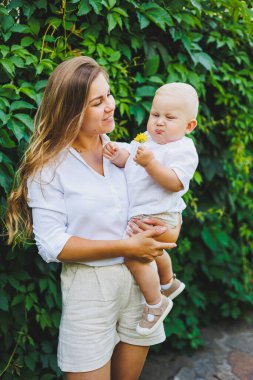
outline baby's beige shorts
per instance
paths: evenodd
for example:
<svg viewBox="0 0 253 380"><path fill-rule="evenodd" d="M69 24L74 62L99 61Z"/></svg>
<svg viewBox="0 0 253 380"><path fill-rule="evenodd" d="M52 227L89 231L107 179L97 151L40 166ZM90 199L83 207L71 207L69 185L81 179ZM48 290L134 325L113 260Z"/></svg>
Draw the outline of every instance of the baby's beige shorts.
<svg viewBox="0 0 253 380"><path fill-rule="evenodd" d="M63 372L85 372L97 369L105 365L111 358L115 345L120 341L133 345L148 346L160 343L165 340L163 324L152 334L148 336L141 336L136 331L136 326L141 317L144 303L144 298L134 278L124 264L119 264L107 266L89 266L81 264L69 264L63 263L61 276L62 294L62 315L59 333L58 356L58 365Z"/></svg>

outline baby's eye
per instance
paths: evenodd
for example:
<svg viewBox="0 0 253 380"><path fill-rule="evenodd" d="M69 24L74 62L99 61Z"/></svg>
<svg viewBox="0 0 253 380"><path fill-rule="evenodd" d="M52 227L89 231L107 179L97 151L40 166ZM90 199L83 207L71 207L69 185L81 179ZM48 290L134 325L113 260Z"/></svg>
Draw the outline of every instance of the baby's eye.
<svg viewBox="0 0 253 380"><path fill-rule="evenodd" d="M157 117L160 115L156 113L152 113L152 116Z"/></svg>
<svg viewBox="0 0 253 380"><path fill-rule="evenodd" d="M176 118L172 116L166 116L166 118L170 120L174 120Z"/></svg>

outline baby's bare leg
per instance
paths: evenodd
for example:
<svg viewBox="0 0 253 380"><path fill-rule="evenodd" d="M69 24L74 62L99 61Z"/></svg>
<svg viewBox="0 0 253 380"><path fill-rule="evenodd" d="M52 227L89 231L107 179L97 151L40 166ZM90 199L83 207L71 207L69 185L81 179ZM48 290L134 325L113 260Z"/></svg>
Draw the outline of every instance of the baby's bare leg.
<svg viewBox="0 0 253 380"><path fill-rule="evenodd" d="M173 277L172 263L169 255L165 250L163 254L163 255L156 258L156 262L161 285L165 285L169 283Z"/></svg>
<svg viewBox="0 0 253 380"><path fill-rule="evenodd" d="M169 255L165 250L163 255L156 258L156 262L158 270L161 285L164 285L169 283L173 276L173 272L171 259ZM181 224L180 215L178 225L174 228L169 228L168 226L168 230L164 233L156 238L156 240L163 242L176 242L178 238L180 232L181 226Z"/></svg>
<svg viewBox="0 0 253 380"><path fill-rule="evenodd" d="M125 263L128 268L132 273L144 296L147 304L152 305L158 304L161 301L160 282L158 274L155 268L149 263L142 263L135 260L125 259Z"/></svg>
<svg viewBox="0 0 253 380"><path fill-rule="evenodd" d="M178 225L175 227L171 227L171 228L167 226L168 227L167 231L155 238L156 240L160 242L164 242L175 243L177 240L178 239L181 228L181 221L179 221ZM165 226L167 225L165 224L164 224Z"/></svg>

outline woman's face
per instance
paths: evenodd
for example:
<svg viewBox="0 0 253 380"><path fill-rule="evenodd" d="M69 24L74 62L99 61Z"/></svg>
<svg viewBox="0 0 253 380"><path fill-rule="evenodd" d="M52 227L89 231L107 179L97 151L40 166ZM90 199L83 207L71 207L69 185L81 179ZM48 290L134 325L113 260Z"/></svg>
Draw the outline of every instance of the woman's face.
<svg viewBox="0 0 253 380"><path fill-rule="evenodd" d="M82 127L82 131L87 135L91 136L99 134L109 133L114 129L115 125L114 119L115 101L113 97L110 93L109 85L107 81L101 72L94 80L91 85L87 101L87 105L84 117L84 122Z"/></svg>

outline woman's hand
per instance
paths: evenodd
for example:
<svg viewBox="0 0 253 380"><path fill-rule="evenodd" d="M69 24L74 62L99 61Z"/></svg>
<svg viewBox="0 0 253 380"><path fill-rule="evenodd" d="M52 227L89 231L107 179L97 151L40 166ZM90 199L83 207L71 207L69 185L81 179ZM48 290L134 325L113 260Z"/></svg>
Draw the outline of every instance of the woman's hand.
<svg viewBox="0 0 253 380"><path fill-rule="evenodd" d="M167 227L165 223L157 218L156 218L147 217L142 219L138 218L132 218L128 223L127 229L127 233L130 237L140 233L144 231L153 230L159 230L160 227L164 227L163 231L160 233L166 232Z"/></svg>
<svg viewBox="0 0 253 380"><path fill-rule="evenodd" d="M130 238L123 241L127 244L125 256L126 257L144 262L150 262L154 260L158 256L162 255L164 249L170 249L176 247L176 243L164 243L156 241L155 238L166 231L166 227L159 226L152 229L148 229L145 231L140 232L134 235Z"/></svg>

